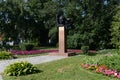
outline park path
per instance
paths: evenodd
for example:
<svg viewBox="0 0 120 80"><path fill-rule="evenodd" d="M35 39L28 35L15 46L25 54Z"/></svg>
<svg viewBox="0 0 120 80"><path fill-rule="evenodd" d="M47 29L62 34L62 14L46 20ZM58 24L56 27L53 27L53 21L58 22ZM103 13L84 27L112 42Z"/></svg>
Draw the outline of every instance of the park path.
<svg viewBox="0 0 120 80"><path fill-rule="evenodd" d="M38 64L48 62L50 62L54 60L57 60L62 59L67 57L61 56L52 56L46 55L44 56L39 56L26 58L15 59L9 60L4 60L0 61L0 73L2 73L6 67L7 66L15 62L21 61L25 61L29 62L33 64ZM0 80L2 80L2 76L0 74Z"/></svg>
<svg viewBox="0 0 120 80"><path fill-rule="evenodd" d="M3 80L1 74L0 76L0 80Z"/></svg>

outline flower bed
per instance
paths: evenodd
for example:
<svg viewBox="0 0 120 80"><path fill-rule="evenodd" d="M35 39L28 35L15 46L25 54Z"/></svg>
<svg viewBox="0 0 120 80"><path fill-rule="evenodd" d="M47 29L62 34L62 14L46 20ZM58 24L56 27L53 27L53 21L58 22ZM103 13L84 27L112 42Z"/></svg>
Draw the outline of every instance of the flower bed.
<svg viewBox="0 0 120 80"><path fill-rule="evenodd" d="M20 55L29 54L33 54L44 53L57 52L59 51L57 50L29 50L31 51L23 50L11 50L10 52L16 55ZM81 50L66 50L69 52L81 52Z"/></svg>
<svg viewBox="0 0 120 80"><path fill-rule="evenodd" d="M58 52L58 50L29 50L31 51L23 50L18 51L20 50L11 50L10 52L16 55L20 55L29 54L36 54L41 53L54 52Z"/></svg>
<svg viewBox="0 0 120 80"><path fill-rule="evenodd" d="M120 79L120 72L118 72L115 70L108 69L106 66L102 65L101 65L87 64L81 63L81 66L86 69L89 70L91 70L97 73L99 73L103 74L107 76L118 78Z"/></svg>

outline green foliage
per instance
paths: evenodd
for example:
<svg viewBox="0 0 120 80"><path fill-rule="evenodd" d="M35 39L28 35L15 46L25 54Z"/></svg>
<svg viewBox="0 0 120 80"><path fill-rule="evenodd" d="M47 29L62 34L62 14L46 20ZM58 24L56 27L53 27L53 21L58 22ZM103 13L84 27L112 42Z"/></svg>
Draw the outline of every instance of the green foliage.
<svg viewBox="0 0 120 80"><path fill-rule="evenodd" d="M79 34L75 34L72 36L68 36L67 39L67 47L70 48L74 48L72 49L77 48L80 46L79 40L80 42L80 35Z"/></svg>
<svg viewBox="0 0 120 80"><path fill-rule="evenodd" d="M120 66L119 68L120 64L120 55L109 55L107 56L106 56L99 60L98 62L100 65L104 65L111 69L116 70L120 72Z"/></svg>
<svg viewBox="0 0 120 80"><path fill-rule="evenodd" d="M120 54L120 50L116 49L103 49L105 50L102 50L96 51L100 54Z"/></svg>
<svg viewBox="0 0 120 80"><path fill-rule="evenodd" d="M55 45L58 41L57 37L58 39L58 28L56 27L52 27L54 28L50 29L49 34L48 32L49 36L50 40L49 38L50 41L49 44L52 45L50 44Z"/></svg>
<svg viewBox="0 0 120 80"><path fill-rule="evenodd" d="M5 37L10 37L14 40L20 38L24 40L37 39L39 44L44 45L48 44L48 39L50 39L52 40L54 44L56 44L58 40L57 39L57 34L56 36L57 29L55 29L56 27L56 16L55 16L57 12L60 8L64 11L64 14L66 18L71 18L72 22L72 26L70 32L72 32L72 34L68 32L68 47L73 48L80 47L78 46L82 43L86 45L86 44L90 46L90 48L95 49L100 49L109 48L110 44L109 45L110 39L110 32L109 30L113 14L113 11L116 5L116 4L113 3L117 0L107 0L108 2L109 3L105 5L103 1L104 0L72 0L43 0L19 0L21 1L13 0L8 0L4 1L1 1L0 6L1 7L0 10L1 14L0 15L0 32L5 33ZM76 34L80 34L81 36L76 37ZM70 41L71 40L72 44L69 45ZM75 40L72 39L73 37Z"/></svg>
<svg viewBox="0 0 120 80"><path fill-rule="evenodd" d="M34 45L35 44L29 43L21 43L20 45L19 43L19 48L22 50L28 50L29 51L33 49Z"/></svg>
<svg viewBox="0 0 120 80"><path fill-rule="evenodd" d="M43 72L39 74L30 75L22 76L15 77L3 75L2 74L3 80L14 80L18 79L19 80L47 80L45 79L52 80L118 80L120 79L112 78L107 76L107 77L101 74L97 74L94 72L89 71L84 69L80 66L81 63L92 64L97 64L97 62L101 57L102 59L103 55L90 56L86 55L81 55L83 56L75 56L70 58L60 59L62 60L53 61L48 63L40 64L36 65L37 67L38 68L42 70L43 70ZM70 76L73 75L75 76Z"/></svg>
<svg viewBox="0 0 120 80"><path fill-rule="evenodd" d="M89 47L90 46L82 46L81 49L84 54L88 53Z"/></svg>
<svg viewBox="0 0 120 80"><path fill-rule="evenodd" d="M112 26L111 24L111 28L110 31L111 29L111 33L112 39L111 37L111 42L114 46L115 47L120 49L120 25L119 27L120 23L120 15L119 17L120 13L120 5L116 8L116 12L114 16L113 17Z"/></svg>
<svg viewBox="0 0 120 80"><path fill-rule="evenodd" d="M23 43L19 44L20 51L21 50L26 50L25 45L26 44Z"/></svg>
<svg viewBox="0 0 120 80"><path fill-rule="evenodd" d="M25 62L17 62L15 63L14 63L6 67L6 69L4 71L5 75L12 76L19 76L24 75L31 74L39 72L39 71L36 66L35 68L31 63Z"/></svg>
<svg viewBox="0 0 120 80"><path fill-rule="evenodd" d="M27 48L25 49L29 51L33 49L34 45L30 44L26 44L25 48L26 47Z"/></svg>
<svg viewBox="0 0 120 80"><path fill-rule="evenodd" d="M9 52L5 51L1 51L0 54L0 59L10 59L14 58L13 54Z"/></svg>
<svg viewBox="0 0 120 80"><path fill-rule="evenodd" d="M11 46L8 44L7 44L3 47L7 50L9 50L13 47Z"/></svg>
<svg viewBox="0 0 120 80"><path fill-rule="evenodd" d="M20 49L19 45L14 45L12 49L15 50L20 50Z"/></svg>

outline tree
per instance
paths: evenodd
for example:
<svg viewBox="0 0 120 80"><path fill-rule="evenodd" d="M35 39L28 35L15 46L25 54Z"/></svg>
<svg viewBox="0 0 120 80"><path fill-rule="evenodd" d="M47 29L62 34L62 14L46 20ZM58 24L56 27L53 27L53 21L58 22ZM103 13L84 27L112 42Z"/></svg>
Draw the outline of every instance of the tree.
<svg viewBox="0 0 120 80"><path fill-rule="evenodd" d="M112 26L111 24L111 28L110 31L111 29L111 33L112 39L111 37L111 42L114 46L115 47L120 49L120 3L119 5L116 9L116 12L114 16L113 17Z"/></svg>
<svg viewBox="0 0 120 80"><path fill-rule="evenodd" d="M22 0L16 1L18 0L7 0L5 1L4 1L0 3L2 7L1 8L1 23L3 24L0 24L1 28L1 32L2 30L5 34L6 38L7 38L11 37L13 40L20 39L27 41L29 41L37 38L39 40L41 39L43 40L40 41L46 41L42 39L43 37L44 37L46 36L41 37L45 32L45 30L43 20L43 16L44 16L42 12L43 5L43 1L44 2L46 1L38 0L27 0L29 1Z"/></svg>
<svg viewBox="0 0 120 80"><path fill-rule="evenodd" d="M24 41L29 41L34 39L38 41L41 45L46 45L50 38L54 44L55 45L56 45L58 41L57 37L59 36L57 34L58 30L56 24L56 14L60 8L61 9L62 9L66 18L71 18L72 20L72 24L70 28L67 28L68 40L68 46L69 46L72 48L79 48L83 45L87 45L90 46L90 49L100 49L109 48L110 44L109 44L111 36L110 35L110 30L109 30L112 19L113 13L115 6L118 2L119 0L18 0L7 0L3 1L1 0L0 5L0 32L5 34L7 38L11 37L14 40L20 38L26 40Z"/></svg>

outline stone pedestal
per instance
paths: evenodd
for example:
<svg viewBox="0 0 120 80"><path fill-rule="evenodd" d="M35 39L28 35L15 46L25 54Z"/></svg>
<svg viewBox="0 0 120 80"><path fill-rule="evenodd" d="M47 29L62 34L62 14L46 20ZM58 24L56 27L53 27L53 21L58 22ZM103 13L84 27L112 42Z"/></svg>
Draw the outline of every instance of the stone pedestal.
<svg viewBox="0 0 120 80"><path fill-rule="evenodd" d="M66 47L66 37L65 28L66 27L62 26L60 27L59 28L59 53L62 54L67 52Z"/></svg>
<svg viewBox="0 0 120 80"><path fill-rule="evenodd" d="M76 54L72 52L67 52L66 43L66 36L65 27L64 26L60 26L59 29L59 35L58 33L59 39L59 53L51 53L48 55L55 56L67 56L65 57L69 56L72 56Z"/></svg>

